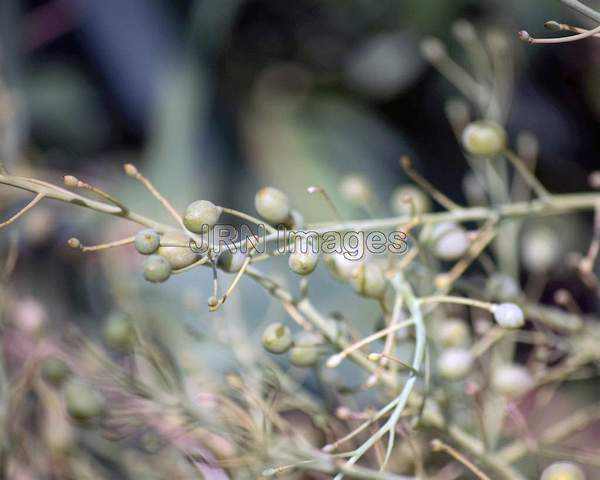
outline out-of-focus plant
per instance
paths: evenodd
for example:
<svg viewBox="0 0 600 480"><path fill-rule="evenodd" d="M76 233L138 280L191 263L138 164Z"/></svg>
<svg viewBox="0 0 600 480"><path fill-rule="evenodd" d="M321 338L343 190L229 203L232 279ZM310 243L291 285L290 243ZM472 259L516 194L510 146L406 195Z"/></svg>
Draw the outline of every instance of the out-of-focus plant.
<svg viewBox="0 0 600 480"><path fill-rule="evenodd" d="M363 479L456 478L464 473L483 479L498 478L516 480L539 476L531 460L545 455L562 459L541 472L542 480L581 479L586 475L573 461L595 464L584 452L561 450L561 442L599 419L600 405L582 406L539 433L530 429L521 409L546 409L560 385L599 361L600 327L597 320L582 314L569 291L561 289L553 306L543 304L520 284L521 264L533 277L548 274L564 258L596 296L600 289L594 267L600 247L600 193L553 194L533 174L537 153L536 139L524 131L513 143L504 129L512 92L513 67L510 41L500 32L490 32L483 40L471 24L461 20L452 30L473 65L467 70L450 58L439 39L423 40L422 53L465 97L447 102L446 114L472 170L465 179L465 195L470 205L459 205L423 177L405 157L400 163L415 185L399 185L390 202L396 216L358 220L344 220L325 189L309 186L308 193L320 196L333 221L307 226L284 192L269 186L258 191L253 204L259 216L196 199L181 214L133 164L125 164L125 174L141 183L172 217L172 225L135 212L108 192L68 174L62 187L28 176L13 175L1 168L0 183L33 193L33 199L0 226L9 226L45 200L52 199L127 220L143 227L136 235L104 244L85 245L75 237L67 242L75 251L93 253L123 246L146 256L142 276L157 284L199 267L211 269L214 287L204 296L211 313L223 308L244 276L252 279L280 303L301 331L295 334L285 323L268 324L261 337L265 352L257 357L253 376L231 374L223 379L206 379L201 389L194 391L169 351L125 314L114 313L104 327L105 342L114 355L74 330L60 336L40 336L43 308L16 302L3 335L5 366L2 384L4 422L3 463L7 478L37 478L45 472L56 478L108 478L116 472L131 478L224 478L293 477L308 472ZM311 301L311 275L320 260L336 279L379 306L382 322L367 336L359 336L351 319L333 317ZM342 252L322 254L300 249L338 232L404 232L409 249L383 255L368 254L353 262ZM558 252L562 232L530 223L534 219L596 210L591 245L585 254L566 256ZM359 388L333 382L323 387L334 400L317 400L270 357L287 355L294 368L313 370L321 381L348 359L361 371ZM370 211L375 195L367 179L353 174L340 180L341 197ZM227 215L265 234L231 241L226 251L212 241ZM298 293L287 290L277 279L261 270L260 263L288 254L288 266L298 277ZM578 31L573 40L598 34L551 22L549 29ZM600 15L577 1L562 1L598 21ZM8 276L14 263L10 250L3 274ZM527 34L519 35L532 43L543 43ZM248 339L240 339L234 350L247 346ZM526 346L528 357L516 353ZM442 211L430 211L434 201Z"/></svg>

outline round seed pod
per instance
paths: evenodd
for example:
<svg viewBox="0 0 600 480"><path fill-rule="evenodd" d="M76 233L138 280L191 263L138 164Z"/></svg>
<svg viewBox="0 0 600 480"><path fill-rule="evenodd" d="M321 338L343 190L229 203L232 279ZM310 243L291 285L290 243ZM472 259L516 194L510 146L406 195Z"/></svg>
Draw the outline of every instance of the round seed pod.
<svg viewBox="0 0 600 480"><path fill-rule="evenodd" d="M431 210L431 201L427 195L422 190L415 186L408 184L408 185L399 185L393 192L390 199L390 206L391 210L394 214L399 216L412 214L411 209L411 204L414 205L416 215L417 214L422 214ZM407 202L407 197L411 198L412 202Z"/></svg>
<svg viewBox="0 0 600 480"><path fill-rule="evenodd" d="M435 330L436 333L441 345L446 348L463 347L470 343L470 332L465 322L459 319L450 318L441 322Z"/></svg>
<svg viewBox="0 0 600 480"><path fill-rule="evenodd" d="M342 253L332 253L324 256L324 261L325 265L331 274L337 279L341 281L350 281L353 272L356 268L358 264L355 260L347 259Z"/></svg>
<svg viewBox="0 0 600 480"><path fill-rule="evenodd" d="M43 379L48 383L55 386L59 386L63 384L66 379L70 376L71 370L63 360L55 357L50 357L45 359L41 365L41 374Z"/></svg>
<svg viewBox="0 0 600 480"><path fill-rule="evenodd" d="M522 259L525 266L529 271L536 273L543 273L548 271L558 263L562 254L563 249L561 245L561 240L554 230L548 227L541 225L537 225L526 230L523 235L522 240Z"/></svg>
<svg viewBox="0 0 600 480"><path fill-rule="evenodd" d="M185 210L183 218L183 222L186 228L191 231L199 234L208 230L216 225L224 208L217 206L208 200L199 200L190 204Z"/></svg>
<svg viewBox="0 0 600 480"><path fill-rule="evenodd" d="M175 231L171 231L162 235L161 240L161 246L157 249L157 254L166 259L169 263L172 269L180 269L188 266L193 263L198 259L198 255L189 247L190 239L185 233ZM167 246L171 244L176 246Z"/></svg>
<svg viewBox="0 0 600 480"><path fill-rule="evenodd" d="M229 273L234 273L238 272L241 268L244 262L246 257L239 250L233 253L230 249L225 249L219 256L217 262L217 266L222 270Z"/></svg>
<svg viewBox="0 0 600 480"><path fill-rule="evenodd" d="M493 300L507 301L517 298L521 292L520 287L515 279L510 275L502 273L494 273L487 280L485 289L487 297Z"/></svg>
<svg viewBox="0 0 600 480"><path fill-rule="evenodd" d="M449 261L455 260L464 255L468 248L470 243L466 230L460 225L452 223L441 223L433 226L428 240L431 246L433 254L438 258L442 260Z"/></svg>
<svg viewBox="0 0 600 480"><path fill-rule="evenodd" d="M356 205L360 205L369 201L372 197L372 188L368 180L364 176L356 174L350 174L342 178L339 185L339 189L340 193L345 200Z"/></svg>
<svg viewBox="0 0 600 480"><path fill-rule="evenodd" d="M466 151L474 156L488 158L494 157L501 153L506 149L507 143L507 136L503 127L496 123L488 120L482 120L473 122L466 127L462 135L462 141L463 147Z"/></svg>
<svg viewBox="0 0 600 480"><path fill-rule="evenodd" d="M255 198L255 207L260 216L262 217L270 223L277 224L286 222L290 214L290 207L287 195L281 191L273 187L264 187L257 192Z"/></svg>
<svg viewBox="0 0 600 480"><path fill-rule="evenodd" d="M297 335L294 341L294 345L290 351L290 360L293 365L299 367L309 367L313 366L317 363L319 356L319 337L316 336L307 332L302 332Z"/></svg>
<svg viewBox="0 0 600 480"><path fill-rule="evenodd" d="M574 463L566 461L554 462L543 470L540 480L586 480L586 476L583 470L579 466Z"/></svg>
<svg viewBox="0 0 600 480"><path fill-rule="evenodd" d="M530 390L534 385L534 381L530 373L525 367L515 364L508 364L497 367L492 374L492 387L498 392L512 398L520 396Z"/></svg>
<svg viewBox="0 0 600 480"><path fill-rule="evenodd" d="M317 265L318 261L318 254L310 250L310 249L304 253L299 251L290 254L288 262L290 269L294 272L300 275L306 275L312 273L315 269Z"/></svg>
<svg viewBox="0 0 600 480"><path fill-rule="evenodd" d="M104 326L103 335L106 342L110 347L117 351L125 352L130 350L135 339L135 329L132 320L124 314L117 312L110 315L107 319Z"/></svg>
<svg viewBox="0 0 600 480"><path fill-rule="evenodd" d="M170 264L167 259L159 255L150 255L144 263L144 278L148 281L154 283L160 283L166 281L170 276L172 269Z"/></svg>
<svg viewBox="0 0 600 480"><path fill-rule="evenodd" d="M449 348L451 349L444 350L438 358L437 365L440 376L446 380L455 381L463 379L471 370L474 360L473 356L469 350L461 348Z"/></svg>
<svg viewBox="0 0 600 480"><path fill-rule="evenodd" d="M160 234L156 230L152 229L143 229L136 234L134 244L137 251L141 254L145 255L149 255L155 253L158 248L160 244Z"/></svg>
<svg viewBox="0 0 600 480"><path fill-rule="evenodd" d="M503 304L496 305L491 309L495 320L502 328L519 328L524 325L524 314L521 308L517 305L513 303L501 303Z"/></svg>
<svg viewBox="0 0 600 480"><path fill-rule="evenodd" d="M101 416L105 410L105 401L103 397L86 383L76 380L71 380L66 384L63 392L68 414L74 419L79 422L88 422Z"/></svg>
<svg viewBox="0 0 600 480"><path fill-rule="evenodd" d="M350 282L356 292L363 296L371 298L380 298L384 295L387 284L387 281L383 271L380 266L374 263L364 263L356 267L351 276Z"/></svg>
<svg viewBox="0 0 600 480"><path fill-rule="evenodd" d="M293 342L292 334L288 327L281 323L274 323L267 326L264 331L262 337L262 343L264 348L271 353L276 354L280 354L289 350Z"/></svg>

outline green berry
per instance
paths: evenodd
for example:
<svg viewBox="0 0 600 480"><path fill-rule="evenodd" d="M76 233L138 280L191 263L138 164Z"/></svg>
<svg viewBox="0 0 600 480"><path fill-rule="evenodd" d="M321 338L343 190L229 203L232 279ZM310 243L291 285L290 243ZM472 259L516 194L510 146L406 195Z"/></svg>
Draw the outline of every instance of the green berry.
<svg viewBox="0 0 600 480"><path fill-rule="evenodd" d="M513 303L504 303L492 306L492 312L495 320L502 328L519 328L524 325L524 314L521 308L517 305Z"/></svg>
<svg viewBox="0 0 600 480"><path fill-rule="evenodd" d="M233 252L229 249L225 249L219 256L217 262L217 266L224 271L229 273L233 273L238 272L241 268L244 262L246 257L239 251Z"/></svg>
<svg viewBox="0 0 600 480"><path fill-rule="evenodd" d="M387 282L383 271L380 266L374 263L364 263L356 267L351 276L350 282L356 292L363 296L371 298L382 298L385 291Z"/></svg>
<svg viewBox="0 0 600 480"><path fill-rule="evenodd" d="M166 281L170 276L172 269L170 263L163 257L159 255L150 255L144 263L144 277L148 282L159 283Z"/></svg>
<svg viewBox="0 0 600 480"><path fill-rule="evenodd" d="M185 210L183 218L183 223L187 229L195 233L203 233L204 230L208 230L216 225L223 210L223 208L217 206L211 202L206 200L199 200L190 204Z"/></svg>
<svg viewBox="0 0 600 480"><path fill-rule="evenodd" d="M88 422L102 415L105 410L105 400L101 395L87 384L76 380L72 380L64 387L64 397L68 414L74 419L80 422Z"/></svg>
<svg viewBox="0 0 600 480"><path fill-rule="evenodd" d="M478 157L484 157L489 158L494 157L501 153L506 149L507 143L507 136L505 131L502 126L494 122L486 120L482 120L471 123L467 126L463 132L462 139L462 143L465 150L469 153Z"/></svg>
<svg viewBox="0 0 600 480"><path fill-rule="evenodd" d="M337 279L341 281L350 281L353 272L357 266L357 262L347 258L341 253L333 253L325 255L324 259L325 265L332 275Z"/></svg>
<svg viewBox="0 0 600 480"><path fill-rule="evenodd" d="M138 232L135 237L135 242L134 242L136 250L141 254L145 255L149 255L155 253L158 248L160 244L160 234L156 230L152 229L145 229Z"/></svg>
<svg viewBox="0 0 600 480"><path fill-rule="evenodd" d="M436 225L431 229L430 240L433 254L438 258L442 260L449 261L455 260L464 255L468 248L470 243L465 229L460 225L452 223L441 223Z"/></svg>
<svg viewBox="0 0 600 480"><path fill-rule="evenodd" d="M131 348L135 338L135 329L133 323L129 317L121 313L113 313L108 318L105 323L103 332L106 343L115 350L120 351L129 351Z"/></svg>
<svg viewBox="0 0 600 480"><path fill-rule="evenodd" d="M277 224L286 222L290 214L290 207L288 197L281 191L273 187L264 187L257 192L255 198L255 207L260 216L262 217L270 223Z"/></svg>
<svg viewBox="0 0 600 480"><path fill-rule="evenodd" d="M71 371L67 364L61 359L54 357L49 357L42 362L41 369L41 374L44 380L50 384L57 386L61 385L70 375Z"/></svg>
<svg viewBox="0 0 600 480"><path fill-rule="evenodd" d="M577 465L571 462L566 461L554 462L546 468L542 473L540 480L586 480L586 476L583 470Z"/></svg>
<svg viewBox="0 0 600 480"><path fill-rule="evenodd" d="M372 198L372 188L368 180L364 176L357 174L350 174L342 178L339 185L339 189L340 193L345 200L356 205L362 205L367 202Z"/></svg>
<svg viewBox="0 0 600 480"><path fill-rule="evenodd" d="M439 357L437 364L440 375L446 380L455 381L463 379L471 370L474 360L473 356L469 350L461 348L449 348L451 349L444 350Z"/></svg>
<svg viewBox="0 0 600 480"><path fill-rule="evenodd" d="M266 327L262 336L262 343L264 348L271 353L280 354L289 350L292 345L293 341L291 332L288 327L280 323L273 323Z"/></svg>
<svg viewBox="0 0 600 480"><path fill-rule="evenodd" d="M306 275L312 273L315 269L317 265L318 259L318 254L310 250L310 247L309 250L305 252L295 252L290 254L288 263L291 270L296 273L300 275Z"/></svg>
<svg viewBox="0 0 600 480"><path fill-rule="evenodd" d="M301 332L296 338L293 346L290 351L290 361L295 366L304 368L314 366L318 361L320 350L319 343L320 339L316 335L306 332Z"/></svg>
<svg viewBox="0 0 600 480"><path fill-rule="evenodd" d="M188 266L193 263L198 259L198 255L190 247L190 237L182 232L176 231L170 231L161 236L161 246L157 249L157 254L166 259L169 263L172 269L180 269Z"/></svg>
<svg viewBox="0 0 600 480"><path fill-rule="evenodd" d="M457 319L450 318L450 319L443 320L435 330L435 332L442 346L446 348L460 347L464 347L468 345L470 341L470 333L468 328L464 321Z"/></svg>
<svg viewBox="0 0 600 480"><path fill-rule="evenodd" d="M396 215L410 215L414 213L411 210L413 204L415 209L415 214L422 214L431 210L431 202L428 196L421 190L417 187L412 185L401 185L395 189L391 196L390 205L392 212Z"/></svg>

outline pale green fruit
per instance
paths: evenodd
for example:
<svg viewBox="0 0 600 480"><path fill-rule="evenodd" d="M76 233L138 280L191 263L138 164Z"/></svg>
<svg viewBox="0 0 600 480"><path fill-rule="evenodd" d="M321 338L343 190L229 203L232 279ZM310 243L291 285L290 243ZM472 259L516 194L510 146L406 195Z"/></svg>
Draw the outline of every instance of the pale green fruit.
<svg viewBox="0 0 600 480"><path fill-rule="evenodd" d="M193 263L198 259L198 255L190 247L190 237L182 232L175 231L171 231L162 235L161 240L161 246L157 249L157 254L166 259L169 263L172 269L177 270L188 266ZM176 246L166 246L168 245L178 245Z"/></svg>
<svg viewBox="0 0 600 480"><path fill-rule="evenodd" d="M88 384L77 380L73 380L65 385L64 392L64 398L68 414L74 419L81 422L88 422L102 415L105 410L105 401L103 397Z"/></svg>
<svg viewBox="0 0 600 480"><path fill-rule="evenodd" d="M318 254L314 252L309 249L307 252L297 252L291 253L289 257L288 264L291 270L296 273L300 275L306 275L312 273L315 269L317 265L318 261Z"/></svg>
<svg viewBox="0 0 600 480"><path fill-rule="evenodd" d="M135 330L132 320L124 314L116 312L108 317L105 323L103 332L106 343L115 350L120 351L129 351L131 348L135 338Z"/></svg>
<svg viewBox="0 0 600 480"><path fill-rule="evenodd" d="M431 202L428 196L421 190L417 187L412 185L399 185L394 191L390 199L390 208L394 214L400 216L413 214L411 210L413 204L415 209L415 214L421 214L426 213L431 210ZM407 197L411 198L413 202L406 202Z"/></svg>
<svg viewBox="0 0 600 480"><path fill-rule="evenodd" d="M292 334L288 327L280 323L274 323L267 326L264 331L262 337L262 343L264 348L271 353L280 354L289 350L293 342Z"/></svg>
<svg viewBox="0 0 600 480"><path fill-rule="evenodd" d="M534 382L533 378L529 372L525 367L515 364L508 364L497 367L492 373L492 387L498 392L511 398L521 396L534 386Z"/></svg>
<svg viewBox="0 0 600 480"><path fill-rule="evenodd" d="M148 281L154 283L158 283L166 281L170 277L172 269L167 259L159 255L151 255L144 261L144 278Z"/></svg>
<svg viewBox="0 0 600 480"><path fill-rule="evenodd" d="M351 277L350 282L356 292L363 296L371 298L382 298L385 292L387 281L383 271L381 267L374 263L363 263L355 268Z"/></svg>
<svg viewBox="0 0 600 480"><path fill-rule="evenodd" d="M554 462L546 468L541 475L540 480L586 480L586 476L583 470L577 465L571 462L566 461Z"/></svg>
<svg viewBox="0 0 600 480"><path fill-rule="evenodd" d="M506 148L507 144L507 136L503 127L496 123L488 120L481 120L473 122L466 127L462 135L462 143L465 150L469 153L477 157L492 158L503 152Z"/></svg>
<svg viewBox="0 0 600 480"><path fill-rule="evenodd" d="M191 231L198 234L208 230L216 225L224 208L217 206L208 200L199 200L190 204L185 210L183 218L183 222L186 228Z"/></svg>
<svg viewBox="0 0 600 480"><path fill-rule="evenodd" d="M290 351L290 360L292 364L298 367L309 367L313 366L318 362L320 351L319 343L320 339L316 335L306 332L301 332L295 337L294 344Z"/></svg>
<svg viewBox="0 0 600 480"><path fill-rule="evenodd" d="M287 195L281 191L273 187L264 187L257 192L255 196L255 207L260 216L270 223L277 224L286 222L290 214L290 207Z"/></svg>
<svg viewBox="0 0 600 480"><path fill-rule="evenodd" d="M62 384L71 374L71 370L63 360L55 357L50 357L45 359L41 365L41 374L45 381L53 385L58 386Z"/></svg>
<svg viewBox="0 0 600 480"><path fill-rule="evenodd" d="M451 381L455 381L463 379L471 370L474 361L474 357L469 350L461 348L449 348L451 349L444 350L438 358L437 366L440 376L445 379Z"/></svg>
<svg viewBox="0 0 600 480"><path fill-rule="evenodd" d="M136 249L140 254L147 255L153 254L158 248L160 244L160 234L156 230L152 229L145 229L140 231L136 234L134 244Z"/></svg>

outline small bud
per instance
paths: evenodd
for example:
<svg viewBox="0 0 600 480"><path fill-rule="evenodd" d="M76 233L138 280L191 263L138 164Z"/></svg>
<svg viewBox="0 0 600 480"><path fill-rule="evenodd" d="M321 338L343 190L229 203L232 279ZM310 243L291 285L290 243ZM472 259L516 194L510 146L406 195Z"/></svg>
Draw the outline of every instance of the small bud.
<svg viewBox="0 0 600 480"><path fill-rule="evenodd" d="M553 463L547 467L542 473L540 480L585 480L586 478L584 471L577 465L571 462L565 461L562 461Z"/></svg>
<svg viewBox="0 0 600 480"><path fill-rule="evenodd" d="M105 400L98 392L94 390L87 384L80 381L72 380L64 387L64 396L68 414L74 419L81 422L88 422L102 415L105 410Z"/></svg>
<svg viewBox="0 0 600 480"><path fill-rule="evenodd" d="M413 214L411 210L413 204L415 210L414 214L422 214L431 210L431 202L428 196L421 190L419 188L412 185L401 185L393 191L390 201L390 207L393 213L400 216Z"/></svg>
<svg viewBox="0 0 600 480"><path fill-rule="evenodd" d="M491 158L496 156L504 151L507 145L507 136L505 131L502 126L492 121L486 120L474 121L466 127L462 135L462 140L463 148L469 153L478 157Z"/></svg>
<svg viewBox="0 0 600 480"><path fill-rule="evenodd" d="M170 277L172 268L168 260L159 255L150 255L144 263L144 278L148 281L154 283L160 283L166 281Z"/></svg>
<svg viewBox="0 0 600 480"><path fill-rule="evenodd" d="M549 30L554 32L558 32L562 30L562 28L561 24L555 21L548 21L544 23L544 27Z"/></svg>
<svg viewBox="0 0 600 480"><path fill-rule="evenodd" d="M378 362L382 357L382 355L380 353L372 352L367 357L369 361L374 362Z"/></svg>
<svg viewBox="0 0 600 480"><path fill-rule="evenodd" d="M518 39L524 42L531 43L532 43L532 39L530 35L527 31L523 30L521 32L520 30L517 34Z"/></svg>
<svg viewBox="0 0 600 480"><path fill-rule="evenodd" d="M262 336L262 344L265 349L271 353L280 354L287 351L291 348L293 341L291 332L288 327L280 323L273 323L266 327Z"/></svg>
<svg viewBox="0 0 600 480"><path fill-rule="evenodd" d="M524 394L534 386L534 381L530 373L525 367L515 364L509 364L507 365L499 366L492 374L492 385L495 390L511 398L518 397Z"/></svg>
<svg viewBox="0 0 600 480"><path fill-rule="evenodd" d="M327 368L335 368L340 365L344 358L346 358L342 355L340 354L336 354L329 357L325 364Z"/></svg>
<svg viewBox="0 0 600 480"><path fill-rule="evenodd" d="M138 175L138 170L133 164L127 163L128 164L124 164L124 170L127 176L134 177Z"/></svg>
<svg viewBox="0 0 600 480"><path fill-rule="evenodd" d="M218 305L219 301L217 297L213 295L212 295L208 298L207 303L208 307L210 308L214 308Z"/></svg>
<svg viewBox="0 0 600 480"><path fill-rule="evenodd" d="M513 303L503 303L498 305L493 305L492 311L495 320L502 328L519 328L524 325L524 314L521 308L517 305Z"/></svg>
<svg viewBox="0 0 600 480"><path fill-rule="evenodd" d="M356 292L363 296L373 298L382 298L386 288L387 282L383 271L380 266L374 263L363 263L354 270L351 277L350 282Z"/></svg>
<svg viewBox="0 0 600 480"><path fill-rule="evenodd" d="M217 206L211 202L206 200L199 200L190 204L185 210L183 218L183 222L186 228L191 231L198 234L213 227L216 225L223 210L222 207Z"/></svg>
<svg viewBox="0 0 600 480"><path fill-rule="evenodd" d="M158 248L160 244L160 235L156 230L152 229L145 229L140 231L136 234L134 244L137 251L141 254L145 255L149 255L155 253Z"/></svg>
<svg viewBox="0 0 600 480"><path fill-rule="evenodd" d="M74 237L72 238L71 238L67 241L67 245L72 249L76 249L77 250L81 249L81 244L80 240Z"/></svg>
<svg viewBox="0 0 600 480"><path fill-rule="evenodd" d="M255 196L255 207L260 216L262 217L270 223L277 224L285 222L288 218L290 214L290 207L288 197L281 191L273 187L265 187L260 189Z"/></svg>
<svg viewBox="0 0 600 480"><path fill-rule="evenodd" d="M79 180L75 176L69 175L67 175L63 177L64 185L70 188L75 188L78 186Z"/></svg>
<svg viewBox="0 0 600 480"><path fill-rule="evenodd" d="M446 50L444 46L440 40L433 37L429 37L422 41L420 46L422 54L429 62L435 63L445 56L446 56Z"/></svg>
<svg viewBox="0 0 600 480"><path fill-rule="evenodd" d="M463 379L471 370L474 360L473 356L469 350L458 348L452 348L443 351L438 359L437 365L440 376L446 380L455 381Z"/></svg>
<svg viewBox="0 0 600 480"><path fill-rule="evenodd" d="M357 174L350 174L342 178L339 185L339 192L345 200L355 205L362 205L369 201L372 197L372 188L369 182L364 176Z"/></svg>

